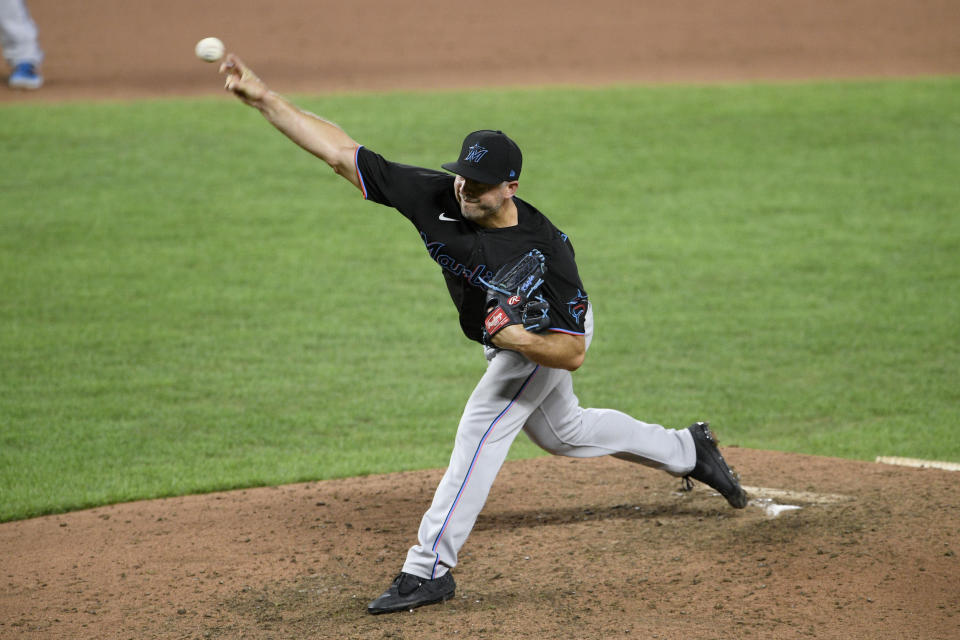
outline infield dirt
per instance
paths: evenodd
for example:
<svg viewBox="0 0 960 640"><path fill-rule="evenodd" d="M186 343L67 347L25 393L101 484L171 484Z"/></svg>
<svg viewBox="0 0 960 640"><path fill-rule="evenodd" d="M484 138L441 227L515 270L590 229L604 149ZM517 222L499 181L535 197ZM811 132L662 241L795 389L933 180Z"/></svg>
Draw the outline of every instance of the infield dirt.
<svg viewBox="0 0 960 640"><path fill-rule="evenodd" d="M124 504L0 525L0 638L674 638L960 638L960 476L953 472L732 448L724 452L750 486L797 492L785 501L802 508L772 518L759 503L737 512L702 486L689 494L678 493L679 480L619 461L548 458L506 464L456 568L457 597L446 604L390 616L368 617L364 606L394 578L440 475L434 470ZM191 52L198 38L217 34L281 93L569 84L764 81L960 73L960 6L953 0L856 0L842 3L741 0L664 3L625 0L508 2L501 0L467 6L433 0L413 4L376 0L364 3L210 1L31 0L47 55L45 88L28 94L0 89L0 102L123 99L219 93L221 84L213 66L199 62Z"/></svg>

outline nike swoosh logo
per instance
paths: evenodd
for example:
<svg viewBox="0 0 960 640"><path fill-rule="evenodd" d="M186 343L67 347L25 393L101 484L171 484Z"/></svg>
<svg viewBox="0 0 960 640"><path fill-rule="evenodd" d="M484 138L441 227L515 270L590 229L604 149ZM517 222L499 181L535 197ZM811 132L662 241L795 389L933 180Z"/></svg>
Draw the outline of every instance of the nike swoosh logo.
<svg viewBox="0 0 960 640"><path fill-rule="evenodd" d="M459 222L460 220L458 219L449 217L446 213L447 212L441 212L439 216L439 220L444 221Z"/></svg>

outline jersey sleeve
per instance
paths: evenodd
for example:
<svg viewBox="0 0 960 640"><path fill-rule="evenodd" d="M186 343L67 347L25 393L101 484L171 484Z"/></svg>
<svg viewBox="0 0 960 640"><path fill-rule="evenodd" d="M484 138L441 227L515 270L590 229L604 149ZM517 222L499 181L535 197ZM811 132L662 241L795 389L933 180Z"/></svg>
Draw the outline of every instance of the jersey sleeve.
<svg viewBox="0 0 960 640"><path fill-rule="evenodd" d="M548 331L579 335L586 334L585 323L589 300L579 275L572 246L564 234L558 232L548 259L547 274L542 294L550 304L550 325Z"/></svg>
<svg viewBox="0 0 960 640"><path fill-rule="evenodd" d="M364 198L397 209L408 217L420 206L428 195L435 192L438 184L453 183L453 176L439 171L393 162L362 146L357 149L355 157L359 181Z"/></svg>

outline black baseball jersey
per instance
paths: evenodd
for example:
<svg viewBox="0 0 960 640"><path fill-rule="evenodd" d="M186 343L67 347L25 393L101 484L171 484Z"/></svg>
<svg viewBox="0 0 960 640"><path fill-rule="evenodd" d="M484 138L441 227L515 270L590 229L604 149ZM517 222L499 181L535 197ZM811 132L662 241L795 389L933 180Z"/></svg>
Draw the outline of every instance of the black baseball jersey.
<svg viewBox="0 0 960 640"><path fill-rule="evenodd" d="M440 265L451 297L458 310L461 328L468 338L481 343L487 292L480 280L489 280L500 267L533 249L539 249L544 255L547 268L544 284L538 292L550 303L550 330L583 336L588 299L578 273L573 248L567 236L559 230L537 209L519 198L513 197L518 213L518 223L515 227L488 229L464 219L454 192L454 176L445 172L395 163L361 146L357 151L356 164L364 198L396 209L411 221L419 232L430 257Z"/></svg>

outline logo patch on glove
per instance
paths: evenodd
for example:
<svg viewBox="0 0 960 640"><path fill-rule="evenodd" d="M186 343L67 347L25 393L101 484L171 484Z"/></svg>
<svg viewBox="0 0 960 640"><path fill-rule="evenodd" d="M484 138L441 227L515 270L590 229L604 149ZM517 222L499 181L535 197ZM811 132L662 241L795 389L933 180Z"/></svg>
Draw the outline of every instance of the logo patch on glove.
<svg viewBox="0 0 960 640"><path fill-rule="evenodd" d="M521 296L517 295L510 297L507 302L510 306L514 306L518 304L522 300Z"/></svg>
<svg viewBox="0 0 960 640"><path fill-rule="evenodd" d="M485 320L485 329L489 335L493 335L510 323L510 318L506 312L500 307L498 307L488 315Z"/></svg>

